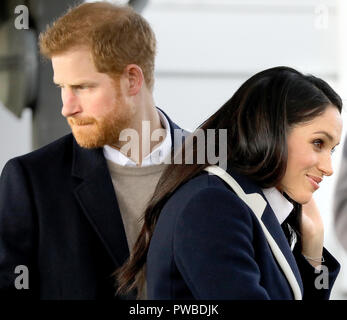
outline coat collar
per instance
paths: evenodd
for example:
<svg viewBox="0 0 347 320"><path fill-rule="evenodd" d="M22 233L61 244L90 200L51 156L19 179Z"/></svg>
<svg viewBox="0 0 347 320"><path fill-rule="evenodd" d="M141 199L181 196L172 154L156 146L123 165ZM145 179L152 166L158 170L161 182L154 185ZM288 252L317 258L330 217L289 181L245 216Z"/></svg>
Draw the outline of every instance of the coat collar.
<svg viewBox="0 0 347 320"><path fill-rule="evenodd" d="M215 166L206 168L209 172L217 175L230 185L232 188L240 197L252 210L258 218L273 253L289 282L296 298L301 299L303 292L303 285L299 270L287 240L279 223L273 211L261 189L257 184L245 176L234 172L227 172L220 168ZM286 261L282 259L283 255ZM289 264L290 270L287 268Z"/></svg>
<svg viewBox="0 0 347 320"><path fill-rule="evenodd" d="M93 149L86 149L79 146L73 136L73 156L72 171L72 175L81 178L83 178L87 176L91 173L91 169L106 165L105 159L103 153L103 148ZM170 128L170 132L172 144L172 148L182 147L181 141L178 141L177 137L179 137L182 132L183 141L185 136L189 135L190 133L181 128L172 121L164 111L159 108L158 109L162 112L168 121Z"/></svg>
<svg viewBox="0 0 347 320"><path fill-rule="evenodd" d="M186 137L191 134L191 133L181 128L174 123L162 109L158 108L156 109L158 109L162 112L168 121L170 128L170 132L172 144L172 155L174 155L173 153L180 150L184 141L185 137Z"/></svg>
<svg viewBox="0 0 347 320"><path fill-rule="evenodd" d="M110 174L109 173L106 161L103 155L102 148L94 149L85 149L80 147L74 138L72 175L82 180L78 186L74 190L75 195L83 211L93 228L100 238L114 262L116 266L121 266L125 261L129 255L129 250L116 196L114 190Z"/></svg>

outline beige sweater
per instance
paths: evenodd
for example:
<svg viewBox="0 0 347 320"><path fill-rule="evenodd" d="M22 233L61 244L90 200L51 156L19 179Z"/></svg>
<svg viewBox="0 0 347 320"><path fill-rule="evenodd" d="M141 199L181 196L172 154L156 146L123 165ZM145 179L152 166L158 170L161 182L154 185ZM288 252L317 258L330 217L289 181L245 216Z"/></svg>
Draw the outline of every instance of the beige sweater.
<svg viewBox="0 0 347 320"><path fill-rule="evenodd" d="M110 172L118 203L124 226L128 244L131 251L142 227L143 222L141 219L149 201L153 194L156 186L162 173L166 166L165 164L141 167L135 167L121 166L111 161L107 160L108 167Z"/></svg>
<svg viewBox="0 0 347 320"><path fill-rule="evenodd" d="M165 164L156 165L141 167L136 167L122 166L108 160L106 161L110 172L119 207L123 222L129 249L131 251L140 232L143 224L142 218L148 202L151 198L154 192L156 186L163 171L167 165ZM143 300L147 298L146 283L140 290L139 299Z"/></svg>

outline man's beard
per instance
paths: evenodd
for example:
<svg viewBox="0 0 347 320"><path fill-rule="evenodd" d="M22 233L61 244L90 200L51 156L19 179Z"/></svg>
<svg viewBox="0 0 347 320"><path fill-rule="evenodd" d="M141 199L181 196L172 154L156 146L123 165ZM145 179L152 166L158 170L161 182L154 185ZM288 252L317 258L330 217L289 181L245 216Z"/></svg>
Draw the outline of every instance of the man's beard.
<svg viewBox="0 0 347 320"><path fill-rule="evenodd" d="M131 121L132 115L129 108L123 108L126 106L121 106L122 110L115 110L102 117L103 118L96 119L92 117L78 118L69 117L67 120L72 130L72 132L77 142L81 147L90 149L103 147L105 145L117 144L120 134L122 130L128 128Z"/></svg>

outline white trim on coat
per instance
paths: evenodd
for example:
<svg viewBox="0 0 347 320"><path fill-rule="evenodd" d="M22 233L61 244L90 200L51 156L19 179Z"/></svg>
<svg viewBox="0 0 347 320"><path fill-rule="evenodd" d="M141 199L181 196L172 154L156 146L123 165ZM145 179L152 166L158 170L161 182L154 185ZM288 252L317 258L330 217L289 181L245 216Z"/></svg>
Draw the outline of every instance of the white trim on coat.
<svg viewBox="0 0 347 320"><path fill-rule="evenodd" d="M233 177L228 174L225 170L217 166L210 166L204 169L204 170L219 177L227 183L235 192L247 205L253 212L257 218L261 226L270 247L272 251L274 256L278 262L284 273L293 292L294 298L296 300L302 300L302 295L300 287L294 274L287 260L261 219L263 213L267 204L263 197L258 193L246 194L240 185L236 181Z"/></svg>

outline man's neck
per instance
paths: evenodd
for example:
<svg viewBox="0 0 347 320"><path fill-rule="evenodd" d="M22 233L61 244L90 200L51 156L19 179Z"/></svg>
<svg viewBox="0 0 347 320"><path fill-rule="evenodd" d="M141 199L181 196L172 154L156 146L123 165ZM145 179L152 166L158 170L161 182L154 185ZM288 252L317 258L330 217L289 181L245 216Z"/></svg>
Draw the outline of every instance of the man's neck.
<svg viewBox="0 0 347 320"><path fill-rule="evenodd" d="M111 146L122 152L128 157L133 160L141 166L142 161L148 154L152 153L153 149L164 140L165 136L164 128L161 122L160 117L158 111L154 105L153 99L149 99L147 104L139 105L136 107L137 111L131 122L131 132L135 134L135 137L131 136L130 140L124 141L118 141L118 143ZM160 130L164 130L163 132L164 136L160 137L159 142L155 137L154 132ZM132 152L131 153L128 147L131 142L131 148Z"/></svg>

